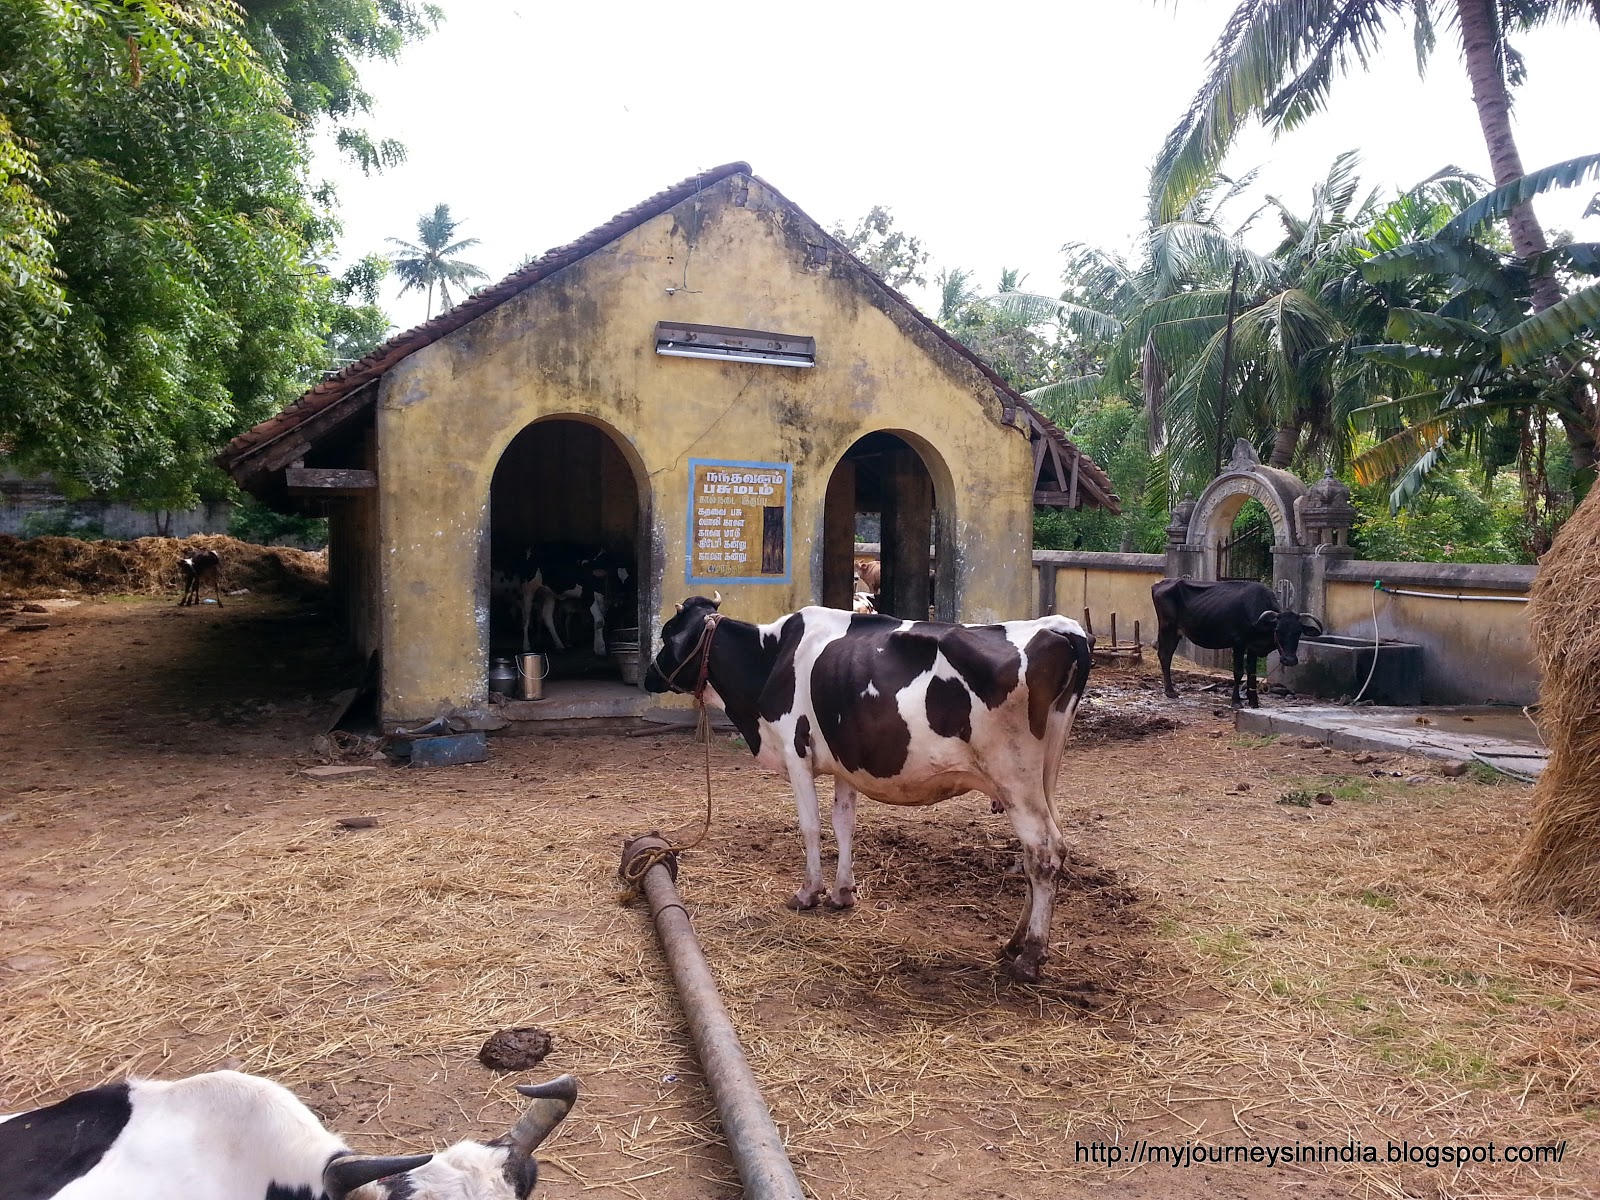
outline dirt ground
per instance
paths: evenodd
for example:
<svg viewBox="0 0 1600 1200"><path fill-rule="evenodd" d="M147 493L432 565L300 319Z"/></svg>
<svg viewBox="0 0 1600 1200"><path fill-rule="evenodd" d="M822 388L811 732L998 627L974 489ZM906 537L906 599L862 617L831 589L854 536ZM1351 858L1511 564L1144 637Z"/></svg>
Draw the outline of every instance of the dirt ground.
<svg viewBox="0 0 1600 1200"><path fill-rule="evenodd" d="M1600 1195L1600 930L1504 904L1497 877L1522 835L1528 788L1489 776L1442 777L1430 764L1239 735L1200 675L1169 705L1151 669L1101 670L1063 768L1058 800L1072 852L1043 984L1008 983L992 963L1023 899L1009 827L976 795L917 812L862 805L857 861L861 905L850 914L788 912L801 852L788 790L724 735L711 747L715 821L705 844L685 854L679 885L805 1187L817 1197L1581 1196ZM29 619L49 628L0 634L0 717L8 744L0 792L0 1110L14 1110L128 1073L168 1076L230 1064L286 1082L359 1149L397 1152L501 1133L517 1114L511 1083L575 1072L583 1098L547 1151L539 1195L718 1199L739 1194L645 910L619 901L615 871L624 834L694 825L702 807L702 750L688 734L494 737L488 763L426 771L386 767L332 781L306 777L336 694L359 676L328 623L304 601L253 595L181 610L168 598L94 598ZM557 1049L532 1073L503 1076L475 1060L493 1030L533 1023L554 1033ZM1456 1145L1482 1157L1494 1148L1557 1145L1559 1163L1426 1163ZM1128 1161L1151 1147L1205 1147L1243 1162ZM377 817L374 828L342 829L348 816Z"/></svg>

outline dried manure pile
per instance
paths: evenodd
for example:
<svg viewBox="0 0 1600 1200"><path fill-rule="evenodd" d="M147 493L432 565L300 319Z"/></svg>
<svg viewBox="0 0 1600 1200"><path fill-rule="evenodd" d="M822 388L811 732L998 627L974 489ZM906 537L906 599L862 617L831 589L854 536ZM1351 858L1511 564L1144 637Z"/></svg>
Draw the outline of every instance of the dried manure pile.
<svg viewBox="0 0 1600 1200"><path fill-rule="evenodd" d="M1568 521L1541 562L1530 600L1530 625L1542 674L1539 724L1552 756L1533 793L1531 829L1511 870L1513 885L1527 899L1588 917L1600 917L1600 623L1595 622L1595 600L1600 573L1600 489L1595 490Z"/></svg>
<svg viewBox="0 0 1600 1200"><path fill-rule="evenodd" d="M87 541L63 537L20 538L0 534L0 599L25 599L66 594L156 594L181 590L183 584L177 561L187 553L204 549L216 550L222 560L221 579L224 591L247 589L253 593L300 594L315 592L326 586L326 555L284 547L262 546L219 535L197 535L184 539L149 537L126 541Z"/></svg>

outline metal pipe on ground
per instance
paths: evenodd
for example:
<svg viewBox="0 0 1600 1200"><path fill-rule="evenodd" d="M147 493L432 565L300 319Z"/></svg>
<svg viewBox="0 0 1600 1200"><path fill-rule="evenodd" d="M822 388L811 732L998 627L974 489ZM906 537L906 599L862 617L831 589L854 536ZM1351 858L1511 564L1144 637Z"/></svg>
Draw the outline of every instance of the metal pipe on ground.
<svg viewBox="0 0 1600 1200"><path fill-rule="evenodd" d="M637 884L647 899L662 948L671 969L696 1046L747 1200L804 1200L805 1195L790 1163L782 1140L745 1057L702 950L676 887L677 861L666 841L651 834L626 843L619 872L625 881L634 882L629 868L641 854L662 855L645 872Z"/></svg>

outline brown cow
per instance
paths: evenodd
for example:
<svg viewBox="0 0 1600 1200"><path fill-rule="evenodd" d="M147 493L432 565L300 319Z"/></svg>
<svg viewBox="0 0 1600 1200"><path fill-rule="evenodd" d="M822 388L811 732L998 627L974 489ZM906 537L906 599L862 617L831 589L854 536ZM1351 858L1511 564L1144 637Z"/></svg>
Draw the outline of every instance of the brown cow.
<svg viewBox="0 0 1600 1200"><path fill-rule="evenodd" d="M863 558L855 561L853 592L875 594L879 592L881 581L881 564L879 560Z"/></svg>

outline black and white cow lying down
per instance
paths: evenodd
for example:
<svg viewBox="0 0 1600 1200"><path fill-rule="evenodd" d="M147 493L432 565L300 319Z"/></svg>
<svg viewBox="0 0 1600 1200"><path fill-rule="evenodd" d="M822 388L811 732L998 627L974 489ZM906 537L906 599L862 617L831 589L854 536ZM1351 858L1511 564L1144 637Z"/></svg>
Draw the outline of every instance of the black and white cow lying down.
<svg viewBox="0 0 1600 1200"><path fill-rule="evenodd" d="M267 1079L231 1071L218 1071L169 1082L135 1080L82 1091L52 1106L0 1117L0 1198L7 1200L526 1200L539 1177L534 1151L569 1112L578 1092L571 1076L516 1090L535 1099L513 1130L489 1143L461 1141L437 1153L392 1157L355 1154L288 1090Z"/></svg>
<svg viewBox="0 0 1600 1200"><path fill-rule="evenodd" d="M852 840L857 793L892 805L929 805L975 789L986 794L1007 814L1022 845L1029 897L1003 955L1010 975L1036 982L1045 957L1063 844L1052 796L1060 761L1091 668L1090 643L1077 623L1061 616L983 626L919 622L811 606L762 626L722 617L719 598L690 597L661 630L662 647L645 678L648 691L699 692L723 709L760 762L788 778L794 791L806 857L804 881L789 903L795 908L854 905ZM832 823L839 846L835 887L824 897L816 774L834 778Z"/></svg>

